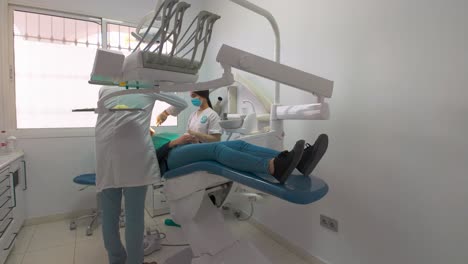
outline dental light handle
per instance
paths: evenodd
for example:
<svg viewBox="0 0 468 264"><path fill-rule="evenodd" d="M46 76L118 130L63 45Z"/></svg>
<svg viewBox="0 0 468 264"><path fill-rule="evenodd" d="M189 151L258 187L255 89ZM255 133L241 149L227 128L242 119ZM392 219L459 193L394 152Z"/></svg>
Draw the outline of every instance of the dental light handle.
<svg viewBox="0 0 468 264"><path fill-rule="evenodd" d="M213 110L220 116L222 115L222 107L223 107L222 105L223 99L222 97L218 97L217 100L216 104L213 106Z"/></svg>
<svg viewBox="0 0 468 264"><path fill-rule="evenodd" d="M254 112L249 114L248 114L244 120L242 129L243 134L249 134L253 132L257 131L257 122L256 113Z"/></svg>
<svg viewBox="0 0 468 264"><path fill-rule="evenodd" d="M250 104L252 107L253 113L257 114L256 113L256 110L254 104L249 100L243 100L243 103L246 104Z"/></svg>

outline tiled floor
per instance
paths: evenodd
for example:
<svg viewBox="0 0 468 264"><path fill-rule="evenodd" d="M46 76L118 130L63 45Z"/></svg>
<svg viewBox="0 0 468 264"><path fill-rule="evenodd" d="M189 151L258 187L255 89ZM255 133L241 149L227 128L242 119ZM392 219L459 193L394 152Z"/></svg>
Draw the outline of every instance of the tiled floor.
<svg viewBox="0 0 468 264"><path fill-rule="evenodd" d="M19 235L15 246L6 264L48 264L52 263L69 264L107 264L107 258L102 240L101 228L99 226L91 237L85 236L85 224L79 225L78 229L74 231L69 231L69 221L60 221L40 225L24 227ZM308 263L294 255L286 249L271 239L265 234L247 222L241 222L234 220L227 220L230 226L236 236L249 240L275 264L306 264ZM161 231L167 234L167 243L176 244L183 244L186 242L184 236L178 228L164 226L163 221L166 217L152 219L147 214L146 219L146 225L153 228L157 227ZM165 247L161 251L157 252L150 256L144 260L162 262L166 259L184 248L176 247ZM124 239L124 235L122 231L122 239Z"/></svg>

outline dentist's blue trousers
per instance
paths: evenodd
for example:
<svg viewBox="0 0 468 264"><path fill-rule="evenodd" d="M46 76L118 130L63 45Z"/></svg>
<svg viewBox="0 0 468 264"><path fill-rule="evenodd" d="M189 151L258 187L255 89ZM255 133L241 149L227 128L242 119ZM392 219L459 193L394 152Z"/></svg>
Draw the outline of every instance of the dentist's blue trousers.
<svg viewBox="0 0 468 264"><path fill-rule="evenodd" d="M113 188L103 190L101 194L101 200L103 215L103 236L105 247L107 251L110 264L142 264L144 260L143 238L144 236L144 209L147 186L142 186L138 187ZM119 224L121 209L122 194L125 201L125 219L126 223L125 230L125 238L126 250L120 240Z"/></svg>

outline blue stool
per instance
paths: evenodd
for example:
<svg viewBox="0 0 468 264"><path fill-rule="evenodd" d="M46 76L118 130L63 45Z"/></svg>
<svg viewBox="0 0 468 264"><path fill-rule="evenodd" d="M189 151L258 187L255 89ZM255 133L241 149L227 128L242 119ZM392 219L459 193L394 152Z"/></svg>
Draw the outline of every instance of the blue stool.
<svg viewBox="0 0 468 264"><path fill-rule="evenodd" d="M89 218L91 218L91 221L87 227L86 232L86 236L91 236L95 227L97 226L98 220L101 215L100 197L100 193L97 193L96 197L97 203L97 209L93 210L91 214L82 216L72 220L70 224L70 230L75 230L77 227L77 221ZM96 186L96 174L92 173L93 174L85 174L74 177L73 182L79 185L85 186L78 191L82 191L91 186Z"/></svg>
<svg viewBox="0 0 468 264"><path fill-rule="evenodd" d="M97 209L93 210L91 214L82 216L71 221L70 226L70 230L75 230L77 227L77 221L84 219L91 218L91 221L87 227L86 232L86 236L91 236L95 227L97 226L99 218L102 214L101 204L100 197L100 193L97 193L96 196L97 205ZM80 185L85 186L78 191L84 190L91 186L96 186L96 176L95 172L90 174L85 174L77 176L73 179L73 182ZM120 226L121 228L125 227L125 223L123 210L120 217Z"/></svg>
<svg viewBox="0 0 468 264"><path fill-rule="evenodd" d="M99 194L100 193L96 194L97 207L95 210L93 209L92 213L87 215L81 216L75 219L70 222L70 230L76 230L77 226L76 222L84 219L91 218L91 221L86 229L86 235L91 236L95 227L97 226L98 220L101 215L101 208L99 198ZM82 191L91 186L96 186L96 173L85 174L79 175L73 178L73 182L80 185L85 186L79 190Z"/></svg>
<svg viewBox="0 0 468 264"><path fill-rule="evenodd" d="M77 176L72 180L76 183L76 184L90 186L95 186L96 184L96 174L94 173L90 174L85 174Z"/></svg>

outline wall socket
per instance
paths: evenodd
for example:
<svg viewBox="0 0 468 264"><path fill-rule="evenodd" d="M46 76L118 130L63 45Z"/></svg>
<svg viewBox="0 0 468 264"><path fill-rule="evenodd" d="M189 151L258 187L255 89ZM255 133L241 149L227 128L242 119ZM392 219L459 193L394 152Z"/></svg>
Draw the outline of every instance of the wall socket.
<svg viewBox="0 0 468 264"><path fill-rule="evenodd" d="M338 222L337 220L324 215L320 215L320 225L332 231L337 232L338 232Z"/></svg>

